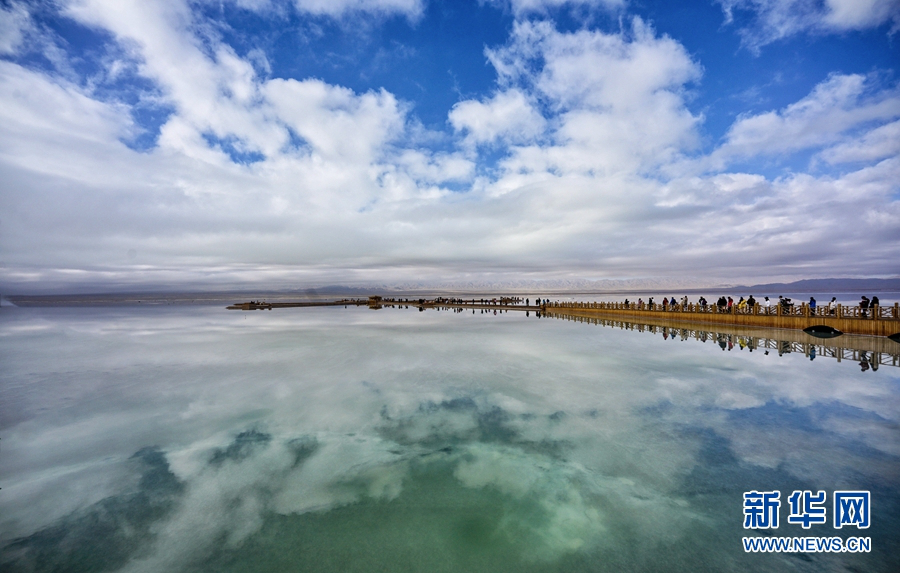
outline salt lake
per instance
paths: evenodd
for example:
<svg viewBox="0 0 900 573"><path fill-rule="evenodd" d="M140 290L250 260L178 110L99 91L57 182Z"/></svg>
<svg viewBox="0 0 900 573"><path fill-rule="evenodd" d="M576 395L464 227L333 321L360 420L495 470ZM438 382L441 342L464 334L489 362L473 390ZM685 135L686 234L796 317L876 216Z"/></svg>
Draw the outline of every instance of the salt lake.
<svg viewBox="0 0 900 573"><path fill-rule="evenodd" d="M165 306L2 308L0 326L0 571L27 571L900 571L900 367L861 368L856 362L755 348L736 339L686 337L524 315L520 313L423 312L402 308L313 308L251 313L190 304ZM741 539L750 536L869 537L872 551L855 553L745 553ZM834 528L831 501L835 491L870 491L871 525ZM744 492L780 491L779 528L745 529ZM788 522L792 491L827 492L827 522L806 528Z"/></svg>

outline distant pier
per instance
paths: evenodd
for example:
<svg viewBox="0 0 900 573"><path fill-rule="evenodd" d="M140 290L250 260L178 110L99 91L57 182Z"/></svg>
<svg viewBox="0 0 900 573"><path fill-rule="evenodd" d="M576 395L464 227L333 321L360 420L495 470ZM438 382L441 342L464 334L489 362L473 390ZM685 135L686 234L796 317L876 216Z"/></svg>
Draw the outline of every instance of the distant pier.
<svg viewBox="0 0 900 573"><path fill-rule="evenodd" d="M500 297L488 299L468 299L448 297L422 298L415 299L405 298L393 298L377 296L371 296L366 299L344 299L333 301L268 303L264 301L253 301L233 304L225 308L229 310L270 310L274 308L318 307L335 306L367 306L372 309L402 306L418 308L422 310L434 308L465 308L494 310L541 311L542 307L538 305L526 305L518 297Z"/></svg>
<svg viewBox="0 0 900 573"><path fill-rule="evenodd" d="M368 304L368 300L364 299L341 299L343 300L331 301L309 302L279 302L271 303L263 301L253 301L233 304L225 308L229 310L271 310L274 308L294 308L313 307L336 306L364 306Z"/></svg>

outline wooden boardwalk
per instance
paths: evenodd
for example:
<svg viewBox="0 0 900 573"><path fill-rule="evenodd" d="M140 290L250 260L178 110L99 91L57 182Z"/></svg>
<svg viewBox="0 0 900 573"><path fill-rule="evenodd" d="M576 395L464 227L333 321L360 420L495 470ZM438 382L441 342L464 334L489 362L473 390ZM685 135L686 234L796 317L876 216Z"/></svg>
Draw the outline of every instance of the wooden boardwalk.
<svg viewBox="0 0 900 573"><path fill-rule="evenodd" d="M676 313L658 313L657 317L639 322L618 318L601 318L576 311L572 313L546 312L547 317L601 326L661 335L672 340L711 342L718 345L724 350L742 350L772 352L781 355L799 353L813 360L817 358L828 358L855 364L866 370L876 370L881 366L900 367L900 344L886 337L849 335L828 339L816 338L800 330L784 330L768 328L702 323L679 320Z"/></svg>
<svg viewBox="0 0 900 573"><path fill-rule="evenodd" d="M882 337L900 333L900 309L896 303L889 307L877 307L869 309L865 318L858 307L837 306L832 315L828 308L820 307L813 311L804 303L788 310L776 305L767 310L757 305L753 309L740 310L735 306L728 312L720 312L718 307L709 304L705 307L695 304L670 306L665 308L656 303L651 310L646 303L639 307L638 303L554 302L547 305L546 312L560 315L569 314L602 318L625 318L640 321L664 318L686 322L739 326L802 330L808 327L819 325L829 326L847 334L855 334Z"/></svg>

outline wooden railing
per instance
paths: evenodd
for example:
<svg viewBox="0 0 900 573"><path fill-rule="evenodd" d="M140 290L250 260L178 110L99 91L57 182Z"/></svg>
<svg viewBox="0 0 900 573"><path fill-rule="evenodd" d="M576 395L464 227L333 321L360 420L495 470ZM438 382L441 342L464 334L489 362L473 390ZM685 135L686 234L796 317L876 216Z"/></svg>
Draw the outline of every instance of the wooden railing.
<svg viewBox="0 0 900 573"><path fill-rule="evenodd" d="M895 303L891 306L877 306L863 309L859 306L845 306L838 303L833 309L826 306L818 306L812 310L805 302L798 305L784 305L774 304L768 308L757 303L751 307L734 304L731 308L718 306L713 304L701 305L696 303L668 305L628 302L549 302L546 307L552 308L647 311L677 313L721 314L740 315L757 315L834 318L853 318L865 320L900 320L900 304Z"/></svg>

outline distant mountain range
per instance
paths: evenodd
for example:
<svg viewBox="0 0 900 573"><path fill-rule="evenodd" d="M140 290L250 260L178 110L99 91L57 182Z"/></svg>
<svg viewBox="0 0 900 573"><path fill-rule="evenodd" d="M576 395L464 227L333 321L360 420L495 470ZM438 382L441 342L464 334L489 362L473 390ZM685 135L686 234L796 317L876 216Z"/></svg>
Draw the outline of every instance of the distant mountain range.
<svg viewBox="0 0 900 573"><path fill-rule="evenodd" d="M595 280L569 279L494 281L480 281L412 282L385 284L372 284L356 286L331 285L309 289L297 289L312 294L323 293L352 295L377 292L396 293L433 292L470 292L477 293L510 292L522 293L530 291L545 292L570 292L575 293L660 291L673 289L680 290L688 290L703 288L703 283L691 279L685 280L662 278L658 279Z"/></svg>
<svg viewBox="0 0 900 573"><path fill-rule="evenodd" d="M810 292L814 293L825 292L893 292L900 291L900 278L876 279L877 278L857 279L830 278L826 279L809 279L786 283L771 283L734 287L727 290L734 291L743 291L750 290L758 292L772 292L776 291L791 292Z"/></svg>
<svg viewBox="0 0 900 573"><path fill-rule="evenodd" d="M481 281L421 283L374 284L358 286L331 285L313 289L302 289L309 294L320 293L358 295L380 292L389 293L412 292L520 292L619 293L629 293L675 291L686 292L697 291L738 292L749 291L770 293L777 291L796 293L801 292L900 292L900 277L885 279L868 278L862 279L830 278L826 279L809 279L786 283L770 283L745 286L716 282L703 282L688 279L684 280L663 278L616 280L581 280L575 279L500 281Z"/></svg>

